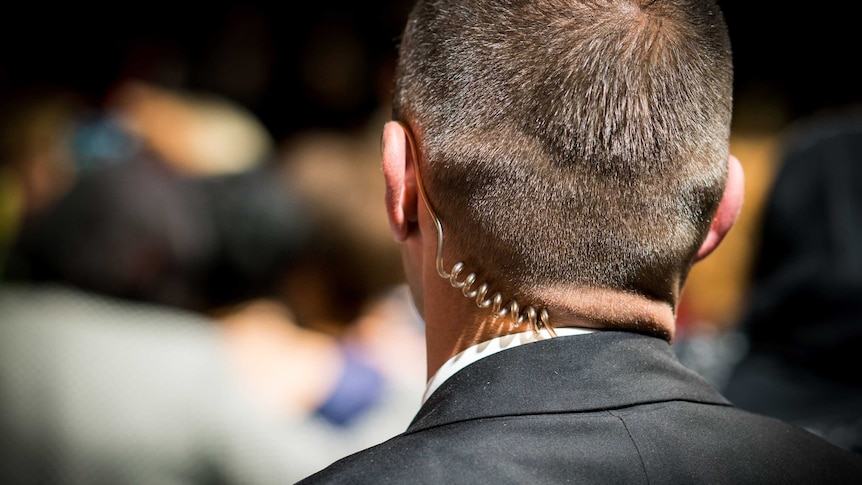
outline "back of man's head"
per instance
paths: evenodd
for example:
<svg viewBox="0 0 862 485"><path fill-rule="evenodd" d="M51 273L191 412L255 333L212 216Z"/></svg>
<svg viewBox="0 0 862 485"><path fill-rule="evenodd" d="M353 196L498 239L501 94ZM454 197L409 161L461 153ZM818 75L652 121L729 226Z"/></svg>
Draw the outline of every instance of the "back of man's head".
<svg viewBox="0 0 862 485"><path fill-rule="evenodd" d="M419 164L430 199L447 230L447 252L503 291L541 301L543 289L562 287L602 287L638 293L673 305L723 194L726 176L732 99L731 47L722 13L712 0L547 0L542 2L470 0L420 0L411 14L401 44L393 106L393 116L408 125L419 143Z"/></svg>

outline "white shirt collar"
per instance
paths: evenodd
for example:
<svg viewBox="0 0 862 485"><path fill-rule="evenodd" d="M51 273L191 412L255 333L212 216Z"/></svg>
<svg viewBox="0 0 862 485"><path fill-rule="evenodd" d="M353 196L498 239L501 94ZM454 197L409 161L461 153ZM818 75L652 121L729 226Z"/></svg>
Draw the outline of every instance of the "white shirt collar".
<svg viewBox="0 0 862 485"><path fill-rule="evenodd" d="M516 347L520 345L547 339L552 337L547 330L542 329L538 335L531 330L494 338L472 346L468 348L446 361L428 382L422 400L423 404L438 387L450 377L463 368L483 358L504 350ZM557 336L580 335L590 333L595 330L573 327L555 328Z"/></svg>

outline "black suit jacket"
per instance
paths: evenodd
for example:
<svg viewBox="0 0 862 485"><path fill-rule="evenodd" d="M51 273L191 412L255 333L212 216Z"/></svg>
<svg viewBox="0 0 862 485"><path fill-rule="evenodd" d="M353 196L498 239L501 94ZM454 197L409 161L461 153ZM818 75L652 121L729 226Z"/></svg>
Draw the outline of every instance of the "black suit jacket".
<svg viewBox="0 0 862 485"><path fill-rule="evenodd" d="M452 376L425 403L406 432L379 445L341 460L299 483L509 484L568 483L662 484L829 483L862 483L862 456L845 451L800 428L735 408L702 378L681 364L666 341L633 333L604 331L587 335L563 337L527 344L483 358Z"/></svg>

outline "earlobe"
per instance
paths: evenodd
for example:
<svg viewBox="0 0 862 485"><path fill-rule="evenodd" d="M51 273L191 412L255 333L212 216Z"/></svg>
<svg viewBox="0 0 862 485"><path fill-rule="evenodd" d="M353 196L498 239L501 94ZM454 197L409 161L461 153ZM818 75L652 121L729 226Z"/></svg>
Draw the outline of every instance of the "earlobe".
<svg viewBox="0 0 862 485"><path fill-rule="evenodd" d="M695 262L704 258L713 252L733 226L738 218L741 211L744 195L744 172L738 159L731 154L728 159L728 179L723 196L712 222L707 236L696 255Z"/></svg>
<svg viewBox="0 0 862 485"><path fill-rule="evenodd" d="M382 140L382 169L385 181L385 189L386 209L391 231L394 239L399 242L405 241L410 234L412 223L416 222L417 210L417 195L412 152L410 136L404 126L397 122L391 121L384 125Z"/></svg>

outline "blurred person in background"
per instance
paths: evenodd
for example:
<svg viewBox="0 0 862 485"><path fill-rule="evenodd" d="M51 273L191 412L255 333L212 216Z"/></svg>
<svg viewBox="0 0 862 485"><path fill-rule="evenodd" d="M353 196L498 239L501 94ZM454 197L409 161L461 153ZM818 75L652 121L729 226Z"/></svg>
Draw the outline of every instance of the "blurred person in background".
<svg viewBox="0 0 862 485"><path fill-rule="evenodd" d="M72 141L74 122L86 106L86 100L72 89L56 88L35 88L24 90L4 100L0 106L0 198L0 276L2 276L7 254L21 226L25 221L39 213L67 190L74 182L77 172L72 151Z"/></svg>
<svg viewBox="0 0 862 485"><path fill-rule="evenodd" d="M352 433L376 438L384 434L392 436L404 430L419 407L424 389L425 359L424 326L411 301L401 266L400 252L390 235L386 216L378 208L386 190L380 177L380 140L378 131L383 119L384 110L379 110L361 126L353 129L309 129L300 131L282 141L279 154L282 176L307 203L314 241L303 258L283 280L282 289L285 298L301 325L336 337L347 352L379 371L382 384L364 392L378 403L355 420Z"/></svg>
<svg viewBox="0 0 862 485"><path fill-rule="evenodd" d="M747 350L742 359L732 367L723 389L727 397L741 408L777 417L801 426L846 449L862 454L862 380L855 369L859 349L862 344L862 190L862 112L858 105L830 108L796 121L783 132L777 174L769 190L766 206L759 223L759 233L744 311L735 330L744 340Z"/></svg>
<svg viewBox="0 0 862 485"><path fill-rule="evenodd" d="M138 82L116 87L105 110L82 110L69 120L73 183L17 230L0 294L0 463L3 483L211 483L289 483L340 457L389 437L401 423L381 411L371 420L376 405L388 403L385 369L364 358L359 343L378 344L376 324L364 324L351 346L337 336L299 325L277 287L312 241L306 206L270 163L268 139L248 115L224 102ZM390 306L370 306L364 322L390 314Z"/></svg>
<svg viewBox="0 0 862 485"><path fill-rule="evenodd" d="M189 189L184 180L175 179L159 161L141 158L81 175L74 188L23 230L10 259L9 277L0 290L0 471L3 483L282 483L290 481L329 451L313 429L303 429L304 420L266 414L241 385L242 379L228 361L224 337L216 322L199 311L206 303L199 279L207 272L207 255L216 246L206 218L194 206L200 193ZM295 345L307 345L299 337Z"/></svg>

